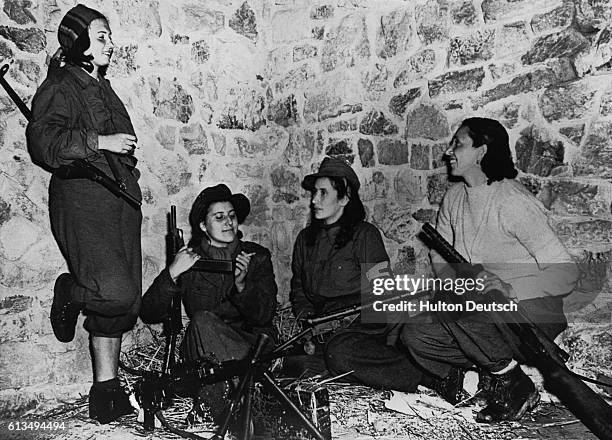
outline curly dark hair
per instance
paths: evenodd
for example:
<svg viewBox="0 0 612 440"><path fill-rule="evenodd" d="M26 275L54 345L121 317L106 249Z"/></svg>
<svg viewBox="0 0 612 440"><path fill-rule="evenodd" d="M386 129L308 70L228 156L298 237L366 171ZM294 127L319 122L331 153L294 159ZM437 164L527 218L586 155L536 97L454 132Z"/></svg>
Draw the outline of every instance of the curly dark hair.
<svg viewBox="0 0 612 440"><path fill-rule="evenodd" d="M464 120L461 126L467 127L468 133L473 141L473 146L476 148L484 144L487 144L487 150L480 163L481 168L487 177L487 184L507 178L512 179L516 177L518 173L514 165L509 144L509 137L507 132L501 123L493 119L478 117L473 117Z"/></svg>
<svg viewBox="0 0 612 440"><path fill-rule="evenodd" d="M338 200L347 195L349 200L338 222L340 226L340 230L336 236L334 246L339 249L343 247L352 239L356 225L365 219L365 209L363 204L360 199L358 191L345 178L339 177L328 177L333 188L336 189ZM307 246L313 246L316 241L319 232L324 225L324 221L315 219L313 211L311 210L310 224L306 227L305 237Z"/></svg>
<svg viewBox="0 0 612 440"><path fill-rule="evenodd" d="M91 43L88 30L81 34L75 41L72 47L67 53L63 53L62 58L66 63L69 63L82 68L90 73L95 69L91 62L93 58L91 55L87 56L83 53L90 47ZM100 76L104 77L106 74L108 66L100 67L98 71ZM108 23L108 20L105 16L103 19Z"/></svg>

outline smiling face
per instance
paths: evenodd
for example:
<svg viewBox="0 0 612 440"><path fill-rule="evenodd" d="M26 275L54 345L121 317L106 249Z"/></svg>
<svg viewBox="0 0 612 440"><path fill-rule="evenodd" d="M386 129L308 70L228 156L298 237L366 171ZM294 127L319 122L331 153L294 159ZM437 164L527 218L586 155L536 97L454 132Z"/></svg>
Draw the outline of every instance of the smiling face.
<svg viewBox="0 0 612 440"><path fill-rule="evenodd" d="M234 241L236 237L238 229L238 222L236 213L230 201L214 202L209 206L205 221L200 223L200 228L208 235L211 245L217 247L225 247L230 243Z"/></svg>
<svg viewBox="0 0 612 440"><path fill-rule="evenodd" d="M334 188L330 179L326 177L321 177L316 180L314 186L311 197L311 205L315 219L319 220L323 220L325 224L331 224L339 220L343 213L345 207L348 203L349 199L346 195L338 199L338 191Z"/></svg>
<svg viewBox="0 0 612 440"><path fill-rule="evenodd" d="M113 53L114 47L111 37L111 32L107 21L103 19L96 19L91 22L88 28L88 34L90 42L90 47L83 53L87 56L92 56L91 62L95 70L109 65Z"/></svg>
<svg viewBox="0 0 612 440"><path fill-rule="evenodd" d="M461 126L457 131L453 137L448 148L444 154L449 162L451 175L459 177L465 177L470 174L482 172L479 163L486 151L486 144L475 148L473 141L469 134L469 129L465 126Z"/></svg>

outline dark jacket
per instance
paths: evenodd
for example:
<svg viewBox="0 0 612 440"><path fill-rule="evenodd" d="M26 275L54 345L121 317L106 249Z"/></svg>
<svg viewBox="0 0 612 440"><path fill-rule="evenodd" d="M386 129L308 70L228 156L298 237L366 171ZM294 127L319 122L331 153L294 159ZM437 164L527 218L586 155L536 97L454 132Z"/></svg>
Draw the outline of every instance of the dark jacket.
<svg viewBox="0 0 612 440"><path fill-rule="evenodd" d="M263 332L273 336L272 319L276 311L277 286L275 280L270 251L254 242L240 241L234 253L233 258L241 251L248 253L256 253L252 257L245 280L245 289L239 293L233 282L233 275L216 273L187 271L180 276L178 285L171 279L168 269L164 269L156 278L144 295L140 315L142 320L146 323L162 322L168 315L170 304L174 293L181 292L186 313L191 318L196 311L213 312L235 328L254 333ZM203 258L209 258L201 247L197 251Z"/></svg>
<svg viewBox="0 0 612 440"><path fill-rule="evenodd" d="M98 135L107 135L119 133L135 134L127 111L107 80L103 78L97 81L81 68L69 64L60 68L52 68L34 96L32 106L32 119L26 129L29 153L35 163L46 169L52 170L69 163L76 159L87 159L107 173L111 172L104 155L98 149ZM120 170L124 179L133 179L132 173L138 175L133 169L137 160L132 155L115 155L118 161L126 166Z"/></svg>
<svg viewBox="0 0 612 440"><path fill-rule="evenodd" d="M352 239L340 249L335 248L334 242L340 228L337 224L322 227L313 246L306 245L306 228L299 233L293 250L291 287L290 298L295 316L303 317L309 314L319 314L358 303L361 299L362 275L378 263L384 263L384 274L390 275L388 264L389 259L379 230L373 224L363 221L356 225Z"/></svg>

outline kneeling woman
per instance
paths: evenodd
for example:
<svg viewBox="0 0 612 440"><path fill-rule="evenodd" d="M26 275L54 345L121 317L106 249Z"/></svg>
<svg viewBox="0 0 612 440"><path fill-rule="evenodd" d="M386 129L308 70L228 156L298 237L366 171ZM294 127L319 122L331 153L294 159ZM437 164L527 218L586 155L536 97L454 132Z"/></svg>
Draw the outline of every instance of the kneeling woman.
<svg viewBox="0 0 612 440"><path fill-rule="evenodd" d="M192 237L188 246L180 250L171 264L158 275L143 297L141 317L145 323L162 322L167 316L174 293L181 292L184 306L190 322L181 346L181 355L186 361L194 360L213 353L219 361L244 358L261 332L274 337L272 321L276 308L277 290L270 253L267 249L255 243L241 240L238 225L244 221L250 211L250 203L244 194L232 194L227 186L220 184L203 190L193 203L189 218L192 231ZM235 274L188 271L199 258L236 261Z"/></svg>

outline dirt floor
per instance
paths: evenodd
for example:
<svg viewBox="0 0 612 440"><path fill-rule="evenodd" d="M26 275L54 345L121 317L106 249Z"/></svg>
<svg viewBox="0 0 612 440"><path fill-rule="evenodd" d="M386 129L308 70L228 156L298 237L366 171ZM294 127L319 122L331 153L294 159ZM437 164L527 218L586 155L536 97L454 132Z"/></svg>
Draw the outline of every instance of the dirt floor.
<svg viewBox="0 0 612 440"><path fill-rule="evenodd" d="M469 419L473 408L454 409L430 392L424 391L414 395L396 394L396 399L403 401L410 414L404 414L388 409L391 393L359 386L334 384L328 386L332 439L337 440L361 440L420 439L437 440L526 439L587 440L597 438L560 404L542 403L520 422L506 423L489 426L475 423ZM72 402L64 402L52 408L40 408L17 419L0 420L0 440L82 440L105 439L177 439L182 438L161 428L146 433L135 415L125 416L118 421L104 426L90 421L87 416L87 398L83 397ZM211 437L210 426L200 425L189 429L185 423L186 403L181 401L163 412L172 425L195 432L204 437ZM289 437L264 437L259 438L284 440ZM310 437L300 436L294 438L305 439ZM40 426L44 422L48 424L46 428ZM39 427L35 430L35 421Z"/></svg>

